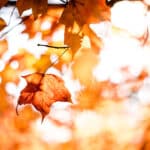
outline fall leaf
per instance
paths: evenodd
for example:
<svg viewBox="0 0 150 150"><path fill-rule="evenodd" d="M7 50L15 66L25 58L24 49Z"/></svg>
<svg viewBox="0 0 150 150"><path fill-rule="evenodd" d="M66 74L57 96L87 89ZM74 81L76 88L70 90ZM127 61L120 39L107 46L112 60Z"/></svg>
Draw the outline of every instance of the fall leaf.
<svg viewBox="0 0 150 150"><path fill-rule="evenodd" d="M70 26L66 25L65 27L64 40L64 44L69 46L72 51L73 56L77 51L78 51L81 46L82 40L84 35L81 29L80 30L80 26L75 22L71 25L73 26Z"/></svg>
<svg viewBox="0 0 150 150"><path fill-rule="evenodd" d="M23 70L27 68L32 70L33 68L34 70L34 65L37 61L37 57L36 59L35 56L32 54L28 52L27 51L26 49L22 48L21 47L18 51L18 54L15 55L11 57L9 61L8 60L8 64L10 64L14 62L17 62L18 64L18 68L16 69L21 70Z"/></svg>
<svg viewBox="0 0 150 150"><path fill-rule="evenodd" d="M50 66L51 65L50 54L45 54L41 55L41 56L38 61L34 64L34 66L38 72L43 72L44 73Z"/></svg>
<svg viewBox="0 0 150 150"><path fill-rule="evenodd" d="M132 37L125 30L117 31L112 25L112 19L109 27L100 21L109 19L110 15L110 10L106 5L104 0L59 0L59 2L64 2L64 4L57 4L53 5L51 2L58 3L53 0L49 0L49 10L44 14L44 9L47 5L46 0L15 0L14 2L6 0L0 0L0 7L5 6L0 12L2 16L4 11L5 20L9 18L10 22L16 18L18 21L18 14L14 11L11 13L9 8L17 4L21 15L25 9L32 9L32 15L24 18L11 29L6 30L7 37L0 41L0 134L1 138L0 143L0 149L5 150L37 150L50 150L69 150L73 149L84 150L110 150L129 150L150 149L150 111L149 107L150 101L150 93L149 95L150 83L149 77L150 71L149 54L150 38L147 31L144 36ZM27 84L25 88L21 91L17 107L21 105L26 105L23 109L19 110L19 116L15 116L14 105L16 102L16 97L22 86L22 82L19 77L22 74L29 72L41 72L23 76ZM120 61L122 57L118 54L118 50L123 52L124 48L124 39L126 43L127 38L133 39L127 44L132 44L126 50L131 48L130 53L124 53L133 57L135 59L127 60L127 67L123 65ZM62 79L52 74L45 74L46 70L53 71L53 69L64 74L67 84L69 85L73 95L70 95ZM145 9L144 18L146 17L146 25L144 20L139 21L144 23L146 27L150 24L147 18L149 14L149 7L145 0L140 2ZM37 45L37 43L46 43L56 48L38 49L34 49L32 45ZM51 104L57 101L69 101L71 96L75 104L67 106L58 102L51 110ZM42 120L51 111L43 125L39 124L39 116L42 115ZM15 33L23 24L25 28ZM115 55L113 61L110 60L112 52ZM56 49L65 44L68 48L64 48ZM107 1L110 5L115 0ZM17 34L23 31L28 34ZM136 60L137 54L142 56ZM138 51L133 55L134 48ZM96 23L97 27L90 28ZM32 105L37 111L33 111ZM139 19L139 12L136 17ZM12 34L7 34L10 30ZM27 51L23 47L29 48ZM94 71L98 67L98 71ZM123 21L126 18L122 17ZM118 66L122 67L119 70ZM16 38L19 39L17 43ZM49 70L52 65L53 68ZM105 26L103 31L103 25Z"/></svg>
<svg viewBox="0 0 150 150"><path fill-rule="evenodd" d="M78 93L77 95L78 103L81 104L77 107L84 109L94 109L101 100L100 99L100 91L99 87L97 83L96 83L90 87L85 88Z"/></svg>
<svg viewBox="0 0 150 150"><path fill-rule="evenodd" d="M97 23L101 21L107 20L111 19L109 18L110 16L110 11L109 7L105 4L105 0L92 0L94 1L88 0L85 1L83 0L80 1L81 4L78 4L78 8L77 7L78 12L76 18L77 16L77 19L80 24L84 24L86 23L88 24L93 23ZM76 2L78 3L78 1Z"/></svg>
<svg viewBox="0 0 150 150"><path fill-rule="evenodd" d="M71 49L73 54L73 55L78 51L81 46L81 41L83 37L83 36L76 33L73 33L65 30L65 38L64 42L67 46L68 44Z"/></svg>
<svg viewBox="0 0 150 150"><path fill-rule="evenodd" d="M70 1L69 1L60 18L59 22L65 25L65 41L64 39L65 44L69 45L73 51L74 54L81 46L81 41L84 35L85 35L89 36L91 44L93 48L96 48L96 52L100 50L102 42L101 41L96 35L89 27L89 24L93 23L97 23L101 21L108 20L110 19L110 8L106 5L104 0L95 0L93 1L89 0L83 1L85 0L72 0Z"/></svg>
<svg viewBox="0 0 150 150"><path fill-rule="evenodd" d="M32 0L28 1L24 0L18 0L16 4L17 7L20 15L26 10L32 8L32 10L34 18L37 18L39 14L43 14L46 13L47 9L47 0Z"/></svg>
<svg viewBox="0 0 150 150"><path fill-rule="evenodd" d="M24 33L28 33L29 37L32 38L36 35L37 32L41 32L42 36L42 39L47 41L51 41L52 35L56 32L57 32L60 27L60 24L58 24L59 17L61 12L62 12L62 9L60 9L53 7L55 8L51 7L48 7L48 8L47 12L43 15L39 17L35 20L33 16L32 15L28 17L28 18L24 20L24 23L26 27L23 32ZM44 26L42 25L47 24L47 27ZM58 12L55 15L54 11Z"/></svg>
<svg viewBox="0 0 150 150"><path fill-rule="evenodd" d="M74 10L72 5L71 2L72 1L70 1L64 10L60 18L59 22L66 25L67 26L73 26L74 21L73 10Z"/></svg>
<svg viewBox="0 0 150 150"><path fill-rule="evenodd" d="M32 74L24 76L27 82L27 86L21 91L21 94L19 98L17 106L20 105L25 104L32 104L42 115L42 122L44 118L49 112L50 107L54 102L59 101L70 101L71 97L70 93L69 92L66 87L65 88L64 82L61 78L55 75L51 74L33 73L35 74ZM17 111L17 107L16 108L16 113Z"/></svg>
<svg viewBox="0 0 150 150"><path fill-rule="evenodd" d="M79 80L81 84L85 86L89 86L89 87L94 83L95 85L95 79L93 75L93 70L96 65L97 65L98 61L98 57L92 49L88 48L82 48L75 56L73 66L72 64L73 76L74 78Z"/></svg>
<svg viewBox="0 0 150 150"><path fill-rule="evenodd" d="M0 8L5 5L8 1L9 0L0 0Z"/></svg>
<svg viewBox="0 0 150 150"><path fill-rule="evenodd" d="M0 57L2 57L2 55L6 52L8 48L8 44L6 39L2 40L0 40Z"/></svg>
<svg viewBox="0 0 150 150"><path fill-rule="evenodd" d="M92 0L94 1L88 0L72 0L68 2L68 4L64 10L64 11L61 17L60 22L63 23L68 26L72 26L73 22L76 20L78 24L82 26L82 25L92 23L96 23L100 21L107 20L109 20L110 15L110 11L109 7L105 4L105 0Z"/></svg>
<svg viewBox="0 0 150 150"><path fill-rule="evenodd" d="M24 23L26 27L23 31L23 33L28 33L29 37L29 38L33 38L36 34L37 30L38 32L40 27L40 22L38 17L35 21L33 17L34 16L30 16L26 19L25 19Z"/></svg>
<svg viewBox="0 0 150 150"><path fill-rule="evenodd" d="M2 18L0 18L0 32L2 30L7 26L5 20Z"/></svg>
<svg viewBox="0 0 150 150"><path fill-rule="evenodd" d="M9 106L10 105L7 100L7 96L8 96L6 91L4 85L0 84L0 93L1 97L0 110L0 114L2 114Z"/></svg>
<svg viewBox="0 0 150 150"><path fill-rule="evenodd" d="M84 25L83 28L83 33L89 37L90 41L91 47L93 50L93 52L94 50L97 54L101 48L103 44L102 40L98 37L94 31L87 25Z"/></svg>
<svg viewBox="0 0 150 150"><path fill-rule="evenodd" d="M15 82L13 83L18 84L19 82L18 73L19 75L20 71L15 69L16 68L11 68L13 67L9 64L7 64L2 72L0 72L0 76L3 80L4 83L11 82Z"/></svg>

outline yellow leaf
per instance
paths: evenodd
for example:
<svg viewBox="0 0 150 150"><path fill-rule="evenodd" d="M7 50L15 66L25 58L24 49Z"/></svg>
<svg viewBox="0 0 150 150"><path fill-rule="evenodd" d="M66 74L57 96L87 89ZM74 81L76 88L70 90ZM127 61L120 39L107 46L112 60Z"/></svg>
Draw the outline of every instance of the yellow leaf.
<svg viewBox="0 0 150 150"><path fill-rule="evenodd" d="M78 54L78 55L75 56L73 65L72 66L73 74L74 78L79 80L81 84L87 86L91 86L94 82L95 84L95 79L93 75L93 70L96 65L98 62L98 55L96 55L96 54L92 49L88 48L82 48Z"/></svg>
<svg viewBox="0 0 150 150"><path fill-rule="evenodd" d="M50 54L43 54L40 58L34 65L34 67L35 67L37 72L39 72L43 73L50 67L51 63L50 58Z"/></svg>
<svg viewBox="0 0 150 150"><path fill-rule="evenodd" d="M33 69L34 70L33 64L34 66L34 64L37 60L33 54L32 56L32 54L27 52L26 49L20 48L18 54L15 55L10 58L9 63L10 64L15 61L19 63L17 64L19 64L17 69L20 70L22 70L27 69L27 68L32 70Z"/></svg>

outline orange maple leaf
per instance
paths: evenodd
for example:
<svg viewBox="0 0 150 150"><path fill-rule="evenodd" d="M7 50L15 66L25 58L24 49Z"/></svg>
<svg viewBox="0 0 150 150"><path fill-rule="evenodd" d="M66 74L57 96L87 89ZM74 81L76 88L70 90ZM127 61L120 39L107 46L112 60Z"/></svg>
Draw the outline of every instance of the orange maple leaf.
<svg viewBox="0 0 150 150"><path fill-rule="evenodd" d="M105 0L85 0L70 0L67 5L60 19L60 22L65 24L67 26L72 26L74 21L75 21L81 26L85 24L96 23L103 20L109 20L110 18L110 8L106 5Z"/></svg>
<svg viewBox="0 0 150 150"><path fill-rule="evenodd" d="M65 86L64 85L64 81L59 77L55 75L51 74L34 73L29 75L24 76L25 80L27 81L27 85L21 92L16 109L17 114L18 114L18 110L17 109L18 105L27 104L32 104L42 115L42 122L44 118L49 112L50 108L50 107L54 102L59 101L65 101L70 102L71 98L71 96L69 92Z"/></svg>
<svg viewBox="0 0 150 150"><path fill-rule="evenodd" d="M101 47L102 43L101 41L96 35L89 27L89 24L93 23L97 23L101 21L108 20L110 20L110 8L106 5L105 0L92 0L94 1L88 0L70 0L67 4L60 18L59 22L65 25L65 38L64 43L68 45L73 51L74 54L80 47L81 46L81 42L80 42L84 35L88 35L91 40L90 42L92 47L94 48L97 53Z"/></svg>

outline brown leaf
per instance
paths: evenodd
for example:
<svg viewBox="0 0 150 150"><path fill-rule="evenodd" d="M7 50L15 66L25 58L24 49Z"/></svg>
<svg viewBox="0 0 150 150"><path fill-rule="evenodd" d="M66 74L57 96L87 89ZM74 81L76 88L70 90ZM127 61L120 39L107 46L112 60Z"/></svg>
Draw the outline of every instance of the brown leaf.
<svg viewBox="0 0 150 150"><path fill-rule="evenodd" d="M66 87L65 88L64 82L61 78L55 75L51 74L34 73L23 77L25 78L27 82L27 86L21 91L21 94L18 101L18 105L27 104L32 104L42 115L42 122L44 118L49 112L50 107L54 102L59 101L70 101L71 97L70 93L69 92ZM17 106L16 108L16 113L17 111Z"/></svg>
<svg viewBox="0 0 150 150"><path fill-rule="evenodd" d="M9 0L0 0L0 8L4 6L8 1Z"/></svg>
<svg viewBox="0 0 150 150"><path fill-rule="evenodd" d="M28 1L22 0L18 0L16 4L17 7L20 15L26 10L32 7L32 0Z"/></svg>
<svg viewBox="0 0 150 150"><path fill-rule="evenodd" d="M76 20L78 20L79 24L83 24L88 23L86 24L95 23L105 20L109 20L110 15L110 11L109 7L105 4L105 0L85 0L87 1L83 0L81 0L76 2L76 10L77 12L75 18L76 16Z"/></svg>
<svg viewBox="0 0 150 150"><path fill-rule="evenodd" d="M73 10L74 10L72 5L70 4L72 3L69 3L64 10L60 18L59 22L66 25L67 26L73 26L74 21Z"/></svg>
<svg viewBox="0 0 150 150"><path fill-rule="evenodd" d="M47 10L47 0L32 0L28 1L24 0L18 0L16 4L17 7L20 15L24 12L23 11L27 10L28 9L32 8L32 11L34 18L38 18L36 17L40 14L44 14Z"/></svg>
<svg viewBox="0 0 150 150"><path fill-rule="evenodd" d="M80 26L81 26L85 24L96 23L103 20L109 20L110 18L110 11L109 7L105 4L105 0L85 0L71 0L68 4L64 10L64 11L61 17L60 22L63 23L68 26L72 25L75 20Z"/></svg>
<svg viewBox="0 0 150 150"><path fill-rule="evenodd" d="M45 14L47 10L48 4L47 5L48 1L46 0L36 0L36 3L35 0L33 2L32 9L34 17L36 18L38 14Z"/></svg>
<svg viewBox="0 0 150 150"><path fill-rule="evenodd" d="M64 43L69 46L71 50L73 55L78 51L81 46L81 43L84 35L80 27L77 23L78 22L73 22L73 24L66 24L65 28L64 39ZM71 19L69 22L71 23Z"/></svg>
<svg viewBox="0 0 150 150"><path fill-rule="evenodd" d="M24 31L23 32L23 33L27 33L29 36L29 38L33 38L36 34L37 32L41 32L42 36L42 39L48 41L52 38L52 35L60 29L62 29L62 25L61 27L59 23L58 25L58 21L60 16L59 12L60 14L62 11L62 9L58 9L54 7L55 8L49 6L47 12L43 15L39 17L35 20L34 16L32 16L32 15L27 18L24 19L24 23L26 27ZM49 24L49 26L43 28L42 26L45 22Z"/></svg>
<svg viewBox="0 0 150 150"><path fill-rule="evenodd" d="M66 30L65 31L65 38L64 42L67 46L68 44L71 49L72 51L73 56L75 53L76 53L81 46L81 43L83 36L75 33L69 32Z"/></svg>
<svg viewBox="0 0 150 150"><path fill-rule="evenodd" d="M22 32L24 33L28 33L29 37L29 38L33 38L36 34L36 33L40 31L40 22L38 17L35 21L34 18L35 17L31 16L29 17L26 19L25 19L24 23L26 27L24 31Z"/></svg>
<svg viewBox="0 0 150 150"><path fill-rule="evenodd" d="M0 18L0 31L4 29L7 25L4 19L2 18Z"/></svg>
<svg viewBox="0 0 150 150"><path fill-rule="evenodd" d="M70 0L64 10L60 19L59 22L65 25L65 44L67 44L73 51L73 55L81 46L81 41L84 35L86 35L89 37L91 46L95 52L99 52L100 49L102 45L101 39L97 37L95 33L89 28L89 24L93 23L97 23L101 21L108 20L110 19L110 8L105 4L105 0L92 0L94 1L88 0Z"/></svg>

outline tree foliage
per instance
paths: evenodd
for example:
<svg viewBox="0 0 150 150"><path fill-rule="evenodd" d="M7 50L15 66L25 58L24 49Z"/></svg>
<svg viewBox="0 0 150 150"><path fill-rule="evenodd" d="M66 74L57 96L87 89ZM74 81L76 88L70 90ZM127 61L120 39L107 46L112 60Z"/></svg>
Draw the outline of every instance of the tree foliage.
<svg viewBox="0 0 150 150"><path fill-rule="evenodd" d="M1 102L0 105L0 134L2 138L0 142L0 149L36 149L40 150L55 149L67 150L74 149L99 150L97 149L124 150L130 149L137 150L144 150L149 149L149 128L150 124L149 101L150 97L147 92L149 89L149 76L150 72L149 55L150 42L149 33L149 21L143 19L149 16L149 1L127 2L123 2L99 0L72 0L68 1L60 0L61 4L48 4L48 0L17 0L13 10L9 15L11 17L7 20L0 16L0 95ZM15 52L15 42L11 48L10 43L11 31L23 24L25 28L21 32L21 36L28 35L28 44L40 34L41 38L45 43L33 43L32 47L32 51L21 46ZM115 14L115 9L118 5L119 8L123 7L138 8L138 17L141 18L139 24L145 25L137 30L133 20L118 23L115 19L122 13ZM8 0L0 0L0 10L11 7ZM18 24L9 28L14 20L11 19L14 14L21 20ZM58 131L63 138L54 142L50 139L57 137L54 133ZM121 16L125 20L134 16L134 12L129 16ZM32 9L32 14L28 15L25 14L28 9ZM42 116L42 124L38 128L38 123L41 118L39 111ZM46 135L40 132L41 127L46 131ZM60 110L56 107L60 101ZM129 10L123 12L123 14L127 14ZM63 104L68 106L64 108ZM51 135L49 139L44 140ZM57 130L53 131L56 127Z"/></svg>

